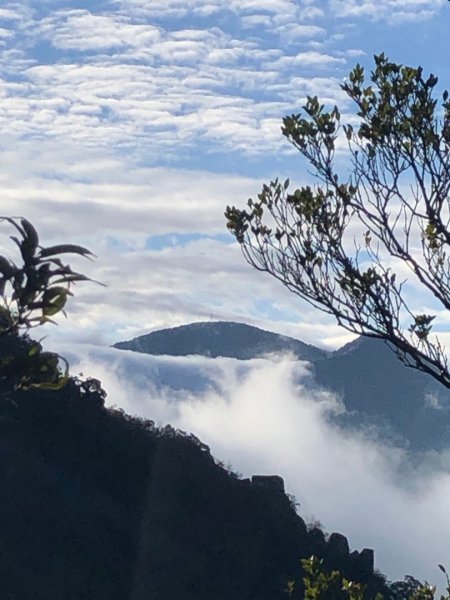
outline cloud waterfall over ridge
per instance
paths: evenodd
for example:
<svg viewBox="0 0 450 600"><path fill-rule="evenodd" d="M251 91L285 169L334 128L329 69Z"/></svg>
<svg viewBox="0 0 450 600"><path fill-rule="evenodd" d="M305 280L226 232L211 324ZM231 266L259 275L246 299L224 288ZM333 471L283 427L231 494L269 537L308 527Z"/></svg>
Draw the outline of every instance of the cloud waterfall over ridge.
<svg viewBox="0 0 450 600"><path fill-rule="evenodd" d="M376 566L392 580L401 579L406 573L441 585L437 563L448 564L448 542L450 535L450 470L443 467L448 460L448 454L437 455L434 462L413 463L405 450L376 439L373 431L345 431L331 422L330 416L345 409L335 395L312 388L307 364L288 357L275 357L245 361L223 358L151 356L113 349L84 345L74 345L69 352L60 351L70 360L72 371L99 378L108 394L107 402L134 414L193 433L210 446L213 455L247 477L253 474L278 474L284 478L287 491L295 495L300 505L299 513L306 519L320 519L326 531L339 531L347 536L352 548L372 547L375 551Z"/></svg>

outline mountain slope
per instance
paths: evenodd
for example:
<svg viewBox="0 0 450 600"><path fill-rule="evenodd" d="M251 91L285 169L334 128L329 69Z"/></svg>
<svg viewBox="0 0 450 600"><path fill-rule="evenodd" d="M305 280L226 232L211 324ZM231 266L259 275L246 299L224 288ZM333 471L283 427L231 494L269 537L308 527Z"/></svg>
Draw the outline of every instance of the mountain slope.
<svg viewBox="0 0 450 600"><path fill-rule="evenodd" d="M289 352L295 355L298 359L312 361L317 360L328 355L325 351L292 338L259 329L255 327L240 323L228 322L200 322L173 328L156 331L127 341L114 344L115 348L135 351L150 354L164 354L176 356L191 355L195 354L212 357L229 357L241 359L251 359L271 353Z"/></svg>
<svg viewBox="0 0 450 600"><path fill-rule="evenodd" d="M406 367L383 341L369 338L359 338L322 360L315 362L313 371L317 382L322 386L338 393L343 399L347 410L354 413L347 421L361 422L361 415L369 417L365 422L378 424L382 430L390 430L394 436L399 435L410 444L411 448L418 450L432 449L436 450L450 446L450 392L427 375L417 370Z"/></svg>
<svg viewBox="0 0 450 600"><path fill-rule="evenodd" d="M275 476L242 480L216 463L208 448L195 437L167 426L159 429L153 422L132 417L119 410L104 408L104 393L96 380L71 379L60 391L14 390L8 381L0 380L0 555L0 585L3 598L18 600L169 600L284 600L286 581L301 577L298 559L315 554L324 560L325 568L338 568L348 577L368 584L367 600L385 589L383 577L373 572L373 551L349 552L347 538L334 533L327 541L319 528L309 531L284 491L283 480Z"/></svg>
<svg viewBox="0 0 450 600"><path fill-rule="evenodd" d="M392 350L381 340L361 337L333 353L324 351L291 338L264 331L239 323L213 322L193 324L154 332L129 341L115 344L115 348L126 349L149 354L169 354L178 356L196 354L208 357L222 356L249 359L272 353L290 352L299 359L309 361L312 365L313 384L331 390L341 397L347 410L346 414L337 417L338 422L345 427L375 426L383 437L387 437L402 445L407 444L413 450L421 451L442 449L450 447L450 392L427 375L403 365ZM169 384L170 372L165 378Z"/></svg>

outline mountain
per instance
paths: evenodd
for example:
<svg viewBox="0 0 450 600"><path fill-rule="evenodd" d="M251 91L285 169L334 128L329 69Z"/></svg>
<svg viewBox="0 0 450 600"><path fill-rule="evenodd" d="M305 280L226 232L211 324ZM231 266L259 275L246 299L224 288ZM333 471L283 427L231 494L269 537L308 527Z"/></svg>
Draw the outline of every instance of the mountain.
<svg viewBox="0 0 450 600"><path fill-rule="evenodd" d="M246 360L272 353L290 352L300 360L314 361L326 356L327 352L293 338L270 332L246 324L231 322L200 322L173 328L155 331L131 340L114 344L115 348L155 355L170 355L175 356L198 355L213 357L229 357Z"/></svg>
<svg viewBox="0 0 450 600"><path fill-rule="evenodd" d="M363 422L369 425L373 424L399 442L406 441L412 450L438 450L450 446L450 391L422 372L405 366L384 341L361 337L321 360L314 362L313 373L318 384L337 393L343 400L349 414L340 418L342 422L359 424Z"/></svg>
<svg viewBox="0 0 450 600"><path fill-rule="evenodd" d="M384 578L373 569L373 550L350 551L348 540L337 532L326 538L320 528L308 528L284 489L283 479L272 475L242 479L215 461L206 445L191 435L168 426L156 427L153 421L131 417L122 411L104 406L105 394L97 380L71 378L63 389L56 391L14 389L13 382L2 378L0 382L0 583L2 598L20 600L149 600L284 600L287 581L297 579L295 598L302 598L302 574L298 560L314 554L321 558L326 569L338 569L347 577L368 585L365 600L372 600L377 592L387 592ZM326 600L342 600L341 594ZM5 338L0 337L0 352Z"/></svg>
<svg viewBox="0 0 450 600"><path fill-rule="evenodd" d="M232 357L240 359L251 359L270 354L288 352L302 360L310 361L314 385L333 391L342 399L347 410L345 414L336 417L337 422L345 427L367 427L376 429L382 436L416 451L439 450L450 446L450 392L427 375L416 370L406 367L382 340L361 337L334 352L328 352L289 337L283 336L239 323L217 322L205 322L152 332L127 342L119 342L113 347L142 353L180 356L196 354L207 357ZM174 388L179 389L180 380L188 385L188 378L180 375L177 368L172 371ZM171 371L166 369L164 383L170 385ZM202 378L191 377L199 386ZM161 381L164 371L157 374Z"/></svg>

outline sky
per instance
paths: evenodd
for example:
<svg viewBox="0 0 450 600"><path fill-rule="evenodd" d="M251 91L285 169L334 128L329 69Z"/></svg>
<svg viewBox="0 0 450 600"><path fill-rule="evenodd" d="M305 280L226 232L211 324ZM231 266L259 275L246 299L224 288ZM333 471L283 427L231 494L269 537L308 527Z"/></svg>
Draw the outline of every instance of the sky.
<svg viewBox="0 0 450 600"><path fill-rule="evenodd" d="M228 203L240 206L260 192L261 185L280 175L300 184L309 179L308 168L279 132L283 116L301 110L307 95L317 95L328 105L338 104L343 115L351 108L339 85L358 61L371 70L374 54L384 51L393 61L422 67L439 75L443 86L450 80L447 40L450 7L445 0L334 0L318 2L311 0L115 0L107 1L25 0L0 4L0 182L4 215L23 215L36 225L44 245L64 241L86 245L98 256L93 264L72 259L73 266L107 285L79 284L68 308L69 319L59 329L48 328L49 337L105 345L153 330L201 320L235 320L262 326L331 349L351 339L333 320L300 301L267 275L256 272L247 264L226 228L223 212ZM0 242L0 252L11 253L6 226Z"/></svg>

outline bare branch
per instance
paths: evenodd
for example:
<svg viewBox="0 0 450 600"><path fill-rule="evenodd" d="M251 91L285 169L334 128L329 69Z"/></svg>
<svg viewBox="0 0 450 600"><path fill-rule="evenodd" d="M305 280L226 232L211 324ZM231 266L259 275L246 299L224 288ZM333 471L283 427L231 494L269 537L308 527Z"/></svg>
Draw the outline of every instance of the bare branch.
<svg viewBox="0 0 450 600"><path fill-rule="evenodd" d="M406 365L426 372L450 388L450 374L444 347L431 334L434 315L416 314L406 301L405 281L400 281L392 266L399 263L406 265L414 281L425 289L446 309L450 309L450 216L449 201L450 179L450 105L447 92L443 94L443 118L438 117L437 101L432 94L438 79L432 75L424 80L422 69L397 65L381 55L375 57L375 67L366 86L364 69L357 65L342 88L354 102L361 120L357 131L350 125L341 125L341 116L336 106L328 113L316 97L308 97L302 113L284 118L282 132L307 160L314 170L318 184L312 188L308 186L289 192L289 181L283 184L276 180L265 186L256 200L249 199L245 210L226 207L227 226L241 245L245 259L257 269L271 274L291 291L320 310L334 316L339 324L351 332L386 340ZM342 132L346 135L349 145L352 171L344 176L336 172L334 164L336 139ZM349 253L348 230L354 223L365 229L364 246L355 241L353 254Z"/></svg>

